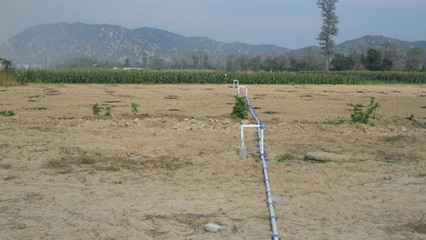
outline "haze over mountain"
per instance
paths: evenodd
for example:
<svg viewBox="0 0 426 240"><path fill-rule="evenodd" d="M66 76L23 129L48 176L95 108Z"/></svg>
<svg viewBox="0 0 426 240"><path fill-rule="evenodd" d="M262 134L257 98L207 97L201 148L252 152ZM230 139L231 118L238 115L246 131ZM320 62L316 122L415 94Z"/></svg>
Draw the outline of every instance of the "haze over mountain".
<svg viewBox="0 0 426 240"><path fill-rule="evenodd" d="M222 58L228 55L246 55L251 57L268 52L280 52L300 54L304 54L308 48L294 50L269 44L253 45L238 42L232 43L219 42L212 39L200 37L187 37L174 33L154 28L144 27L131 30L119 26L103 24L63 23L54 23L34 26L12 37L0 46L0 56L12 59L13 63L30 64L49 61L60 61L66 59L81 57L96 59L100 61L123 62L126 58L134 62L141 62L145 57L171 59L177 56L199 52L207 52L212 58ZM364 51L369 48L381 49L385 43L392 42L403 51L415 47L426 50L426 41L409 42L380 36L366 36L361 38L341 43L335 46L335 52L347 54L356 51ZM316 53L320 53L320 48L316 46L308 47Z"/></svg>

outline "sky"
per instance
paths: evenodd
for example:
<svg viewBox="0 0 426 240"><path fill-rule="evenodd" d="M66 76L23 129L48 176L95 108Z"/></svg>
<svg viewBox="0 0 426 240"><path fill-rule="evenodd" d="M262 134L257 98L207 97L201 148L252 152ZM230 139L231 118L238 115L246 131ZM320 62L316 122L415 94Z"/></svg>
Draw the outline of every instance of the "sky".
<svg viewBox="0 0 426 240"><path fill-rule="evenodd" d="M295 49L318 44L317 38L322 24L321 14L316 4L316 0L0 0L0 43L34 25L61 22L80 22L90 24L99 24L103 23L122 26L131 30L140 27L154 27L187 36L207 37L222 42L242 42L252 44L273 44L283 47ZM408 41L415 41L426 40L426 0L340 0L336 5L339 22L339 35L334 38L336 43L340 43L367 35L382 35Z"/></svg>

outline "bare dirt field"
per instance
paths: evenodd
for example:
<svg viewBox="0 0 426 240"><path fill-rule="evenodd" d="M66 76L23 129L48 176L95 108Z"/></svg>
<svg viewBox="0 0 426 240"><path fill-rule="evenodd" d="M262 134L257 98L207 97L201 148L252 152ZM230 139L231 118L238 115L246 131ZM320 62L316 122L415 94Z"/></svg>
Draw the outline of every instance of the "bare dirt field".
<svg viewBox="0 0 426 240"><path fill-rule="evenodd" d="M236 147L240 145L240 122L229 117L233 107L236 90L226 85L32 85L0 88L0 110L13 110L17 116L0 116L0 239L270 239L271 233L261 164L256 157L252 134L248 129L246 143L249 147L249 160L242 160L237 156ZM272 192L283 201L283 205L275 204L279 234L284 239L426 239L426 85L336 85L255 85L248 88L257 112L265 125L265 139L270 159L268 163ZM376 119L369 124L338 123L338 119L349 119L355 105L367 106L373 95L380 104ZM328 162L304 161L306 152L322 152L348 156L345 160ZM92 107L94 103L112 107L112 116L93 116ZM216 233L206 232L203 227L207 222L221 225L223 229ZM140 103L139 112L133 115L130 103Z"/></svg>

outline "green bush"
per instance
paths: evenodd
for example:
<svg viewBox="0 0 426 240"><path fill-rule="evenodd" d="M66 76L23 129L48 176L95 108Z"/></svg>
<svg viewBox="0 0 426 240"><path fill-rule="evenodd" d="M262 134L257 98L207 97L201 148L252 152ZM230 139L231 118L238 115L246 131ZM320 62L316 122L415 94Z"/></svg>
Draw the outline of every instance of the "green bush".
<svg viewBox="0 0 426 240"><path fill-rule="evenodd" d="M111 112L112 110L111 106L106 106L105 109L105 115L107 116L111 116Z"/></svg>
<svg viewBox="0 0 426 240"><path fill-rule="evenodd" d="M232 111L231 116L234 118L247 119L248 117L248 111L249 105L246 101L246 100L244 96L240 97L239 96L235 96L236 101Z"/></svg>
<svg viewBox="0 0 426 240"><path fill-rule="evenodd" d="M136 103L131 103L131 106L133 115L134 115L139 111L138 108L140 105Z"/></svg>
<svg viewBox="0 0 426 240"><path fill-rule="evenodd" d="M93 115L100 115L98 114L104 110L104 109L105 108L101 107L96 103L93 105L92 106Z"/></svg>
<svg viewBox="0 0 426 240"><path fill-rule="evenodd" d="M5 116L14 116L15 114L16 113L12 110L2 110L4 111L0 111L0 115Z"/></svg>
<svg viewBox="0 0 426 240"><path fill-rule="evenodd" d="M357 123L357 122L362 123L368 123L370 118L374 119L375 117L375 115L374 111L381 106L380 105L380 104L376 102L375 104L375 97L371 97L369 106L368 106L366 111L364 112L365 111L361 108L357 106L354 106L354 112L351 116L352 122Z"/></svg>

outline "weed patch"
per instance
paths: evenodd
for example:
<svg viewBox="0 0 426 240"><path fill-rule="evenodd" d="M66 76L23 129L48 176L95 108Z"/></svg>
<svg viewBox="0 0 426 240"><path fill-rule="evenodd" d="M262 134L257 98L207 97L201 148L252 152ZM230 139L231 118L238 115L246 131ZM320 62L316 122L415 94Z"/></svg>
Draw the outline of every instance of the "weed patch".
<svg viewBox="0 0 426 240"><path fill-rule="evenodd" d="M284 153L277 157L277 161L280 162L284 162L294 159L294 156L290 153Z"/></svg>
<svg viewBox="0 0 426 240"><path fill-rule="evenodd" d="M12 110L2 110L4 111L0 111L0 115L3 116L15 116L15 112Z"/></svg>
<svg viewBox="0 0 426 240"><path fill-rule="evenodd" d="M0 75L0 86L6 86L4 87L13 86L17 86L21 85L12 74L4 72L1 72Z"/></svg>

